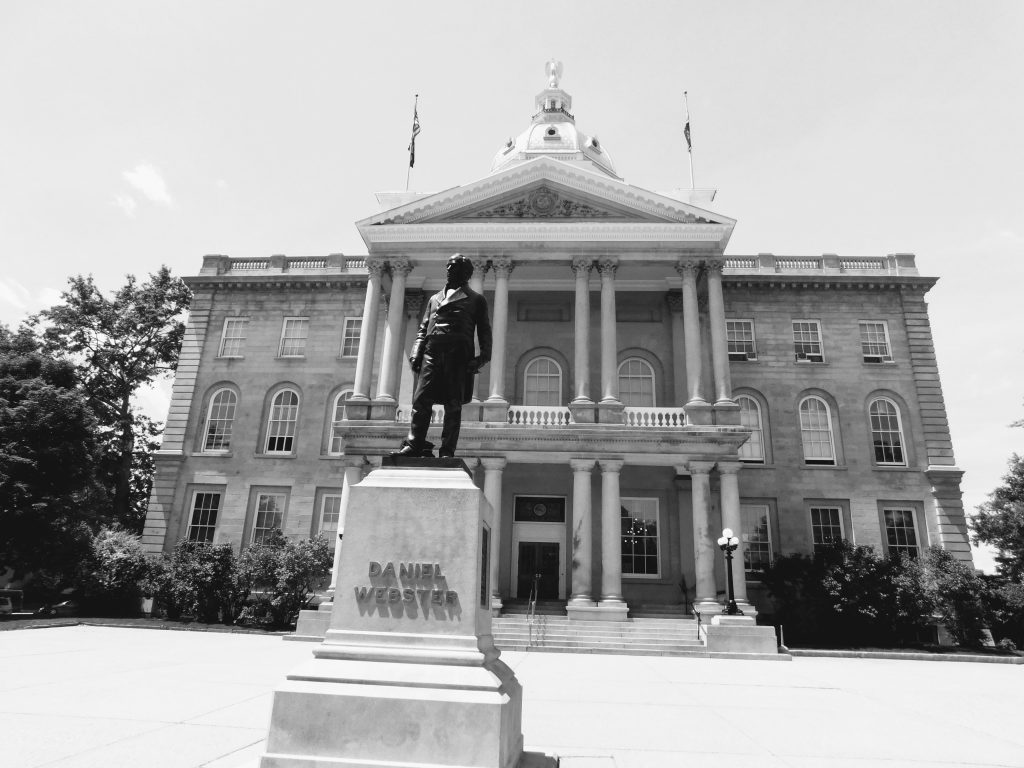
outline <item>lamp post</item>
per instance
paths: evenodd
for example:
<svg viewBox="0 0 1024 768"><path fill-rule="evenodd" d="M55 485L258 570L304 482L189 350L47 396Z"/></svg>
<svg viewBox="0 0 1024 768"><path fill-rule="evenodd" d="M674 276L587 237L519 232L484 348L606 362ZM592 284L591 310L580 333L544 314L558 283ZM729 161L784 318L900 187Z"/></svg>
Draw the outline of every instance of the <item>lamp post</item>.
<svg viewBox="0 0 1024 768"><path fill-rule="evenodd" d="M739 539L733 535L733 531L729 528L725 528L717 542L721 550L725 553L727 576L728 602L724 613L728 615L744 615L736 603L734 595L733 574L733 553L738 547L739 543Z"/></svg>

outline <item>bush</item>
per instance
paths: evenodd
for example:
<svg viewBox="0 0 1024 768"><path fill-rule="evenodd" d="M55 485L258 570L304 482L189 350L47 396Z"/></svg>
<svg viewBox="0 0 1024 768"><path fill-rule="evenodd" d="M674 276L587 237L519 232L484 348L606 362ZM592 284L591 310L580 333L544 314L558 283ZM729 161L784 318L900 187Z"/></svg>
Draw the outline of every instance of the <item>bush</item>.
<svg viewBox="0 0 1024 768"><path fill-rule="evenodd" d="M152 581L152 591L169 618L175 619L188 614L208 624L223 619L227 624L234 620L238 598L236 582L237 562L230 544L214 545L182 540L169 555L165 555L159 565L155 566Z"/></svg>
<svg viewBox="0 0 1024 768"><path fill-rule="evenodd" d="M927 552L925 556L932 588L935 593L938 613L955 642L960 646L981 647L983 639L982 630L990 627L993 619L992 598L989 587L971 565L957 559L949 552L933 546Z"/></svg>
<svg viewBox="0 0 1024 768"><path fill-rule="evenodd" d="M103 528L93 537L88 555L82 563L80 577L89 609L93 612L112 615L133 615L138 612L138 601L142 594L142 587L149 570L149 564L139 536L118 528Z"/></svg>
<svg viewBox="0 0 1024 768"><path fill-rule="evenodd" d="M796 645L851 646L896 646L916 642L927 632L935 605L934 593L929 589L925 568L919 560L880 557L871 547L853 545L844 541L812 556L794 555L779 557L763 575L763 580L776 606L776 621L783 625L787 642Z"/></svg>
<svg viewBox="0 0 1024 768"><path fill-rule="evenodd" d="M321 537L296 542L286 538L278 531L274 531L264 542L250 546L239 556L237 586L239 596L249 602L239 616L239 622L267 626L284 627L293 624L299 611L307 606L315 590L330 573L334 555L327 541Z"/></svg>

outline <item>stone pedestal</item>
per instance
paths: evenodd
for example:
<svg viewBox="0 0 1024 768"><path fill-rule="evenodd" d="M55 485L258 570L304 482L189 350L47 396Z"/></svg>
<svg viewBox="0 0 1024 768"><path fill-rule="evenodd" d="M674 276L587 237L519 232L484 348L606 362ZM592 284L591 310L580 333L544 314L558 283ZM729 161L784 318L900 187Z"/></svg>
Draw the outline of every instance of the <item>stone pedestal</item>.
<svg viewBox="0 0 1024 768"><path fill-rule="evenodd" d="M597 405L590 401L580 402L572 401L568 406L574 423L590 424L597 423Z"/></svg>
<svg viewBox="0 0 1024 768"><path fill-rule="evenodd" d="M509 403L504 400L487 400L482 403L480 420L484 422L492 422L507 423L509 407Z"/></svg>
<svg viewBox="0 0 1024 768"><path fill-rule="evenodd" d="M598 414L598 422L602 424L623 424L625 419L624 412L624 404L616 402L602 402L597 404Z"/></svg>
<svg viewBox="0 0 1024 768"><path fill-rule="evenodd" d="M756 625L754 618L747 616L716 615L706 627L706 637L708 652L713 657L747 657L768 658L777 657L781 660L790 660L789 654L779 654L776 635L773 627Z"/></svg>
<svg viewBox="0 0 1024 768"><path fill-rule="evenodd" d="M484 555L493 523L490 506L458 460L436 460L436 466L383 466L352 488L330 628L310 660L292 672L274 694L271 724L261 768L328 768L441 766L513 768L522 756L521 689L512 671L500 660L491 635L489 567Z"/></svg>

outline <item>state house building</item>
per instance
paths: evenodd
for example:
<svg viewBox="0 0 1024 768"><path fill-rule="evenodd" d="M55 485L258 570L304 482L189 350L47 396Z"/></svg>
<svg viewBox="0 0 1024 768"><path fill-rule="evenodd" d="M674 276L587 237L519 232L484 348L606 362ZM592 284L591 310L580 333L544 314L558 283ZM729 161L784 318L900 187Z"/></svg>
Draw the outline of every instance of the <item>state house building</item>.
<svg viewBox="0 0 1024 768"><path fill-rule="evenodd" d="M811 552L838 536L891 553L939 545L970 561L965 521L925 300L936 278L920 276L913 256L793 256L725 254L736 221L707 209L712 193L697 190L666 197L624 182L605 145L576 127L570 95L551 77L527 129L499 149L486 176L437 194L391 193L377 195L383 210L356 223L368 253L356 256L238 258L207 256L198 275L186 279L194 294L146 522L145 541L153 551L170 550L181 538L246 547L277 527L295 539L343 532L349 489L407 435L413 380L406 358L428 297L444 284L444 262L458 251L474 261L473 288L486 294L492 316L494 357L478 378L473 403L465 407L459 450L497 514L491 536L493 608L527 597L537 573L541 599L565 601L571 617L623 619L629 607L721 604L725 587L724 560L715 542L725 526L742 534L738 557L748 575L736 581L738 603L769 608L757 572L779 554Z"/></svg>

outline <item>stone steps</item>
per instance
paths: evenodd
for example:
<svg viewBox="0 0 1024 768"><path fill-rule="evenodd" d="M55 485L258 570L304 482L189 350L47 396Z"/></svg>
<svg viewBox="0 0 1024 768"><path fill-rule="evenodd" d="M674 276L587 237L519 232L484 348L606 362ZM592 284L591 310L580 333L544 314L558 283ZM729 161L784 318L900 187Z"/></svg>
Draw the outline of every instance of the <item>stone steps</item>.
<svg viewBox="0 0 1024 768"><path fill-rule="evenodd" d="M585 620L571 620L564 616L537 616L531 621L525 616L514 615L495 618L492 622L492 633L498 649L513 651L574 652L648 655L707 656L706 646L697 636L697 622L691 618L636 618L620 622Z"/></svg>

